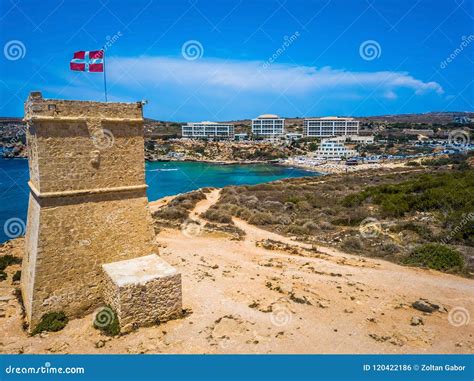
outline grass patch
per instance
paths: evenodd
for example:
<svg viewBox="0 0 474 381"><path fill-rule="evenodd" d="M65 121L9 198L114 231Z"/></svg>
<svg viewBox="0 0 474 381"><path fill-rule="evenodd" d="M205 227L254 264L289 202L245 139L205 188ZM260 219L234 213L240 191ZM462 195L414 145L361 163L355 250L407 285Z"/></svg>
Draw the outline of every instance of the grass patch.
<svg viewBox="0 0 474 381"><path fill-rule="evenodd" d="M402 263L412 266L425 267L441 271L460 272L464 267L464 258L459 252L444 245L431 243L429 244L421 245L414 249L410 255L402 260Z"/></svg>
<svg viewBox="0 0 474 381"><path fill-rule="evenodd" d="M21 264L22 260L9 254L5 255L0 257L0 271L1 271L5 270L8 266L16 264Z"/></svg>
<svg viewBox="0 0 474 381"><path fill-rule="evenodd" d="M408 222L403 222L399 224L395 225L390 228L391 231L394 232L398 233L404 231L411 231L417 234L424 239L429 241L434 239L433 234L430 229L427 225L417 223L410 221Z"/></svg>
<svg viewBox="0 0 474 381"><path fill-rule="evenodd" d="M108 336L115 336L120 334L120 326L118 317L115 311L109 306L105 306L96 314L93 325L97 329L103 333Z"/></svg>
<svg viewBox="0 0 474 381"><path fill-rule="evenodd" d="M320 177L286 179L264 184L226 187L222 190L220 200L208 210L236 217L269 231L295 237L299 240L313 244L331 245L355 254L371 257L381 257L396 263L410 255L412 248L426 243L443 242L442 238L454 245L474 246L473 216L474 204L474 171L464 171L455 166L438 168L432 167L406 167L389 171L380 170L364 171L353 174L335 175ZM389 234L382 234L366 239L360 239L359 225L369 216L375 218Z"/></svg>
<svg viewBox="0 0 474 381"><path fill-rule="evenodd" d="M457 168L460 169L465 168L467 169L465 165L468 157L467 155L460 154L456 154L448 157L444 157L432 159L427 159L422 161L421 164L426 166L435 167L439 167L449 165L453 165Z"/></svg>
<svg viewBox="0 0 474 381"><path fill-rule="evenodd" d="M13 282L20 281L21 277L21 271L19 270L15 272L12 278L12 280Z"/></svg>
<svg viewBox="0 0 474 381"><path fill-rule="evenodd" d="M8 266L16 264L21 264L22 260L21 259L16 257L9 254L0 257L0 281L2 281L6 280L8 276L5 270Z"/></svg>
<svg viewBox="0 0 474 381"><path fill-rule="evenodd" d="M389 184L367 187L363 191L348 195L341 201L343 206L352 208L371 203L379 206L382 217L398 218L417 212L434 212L447 230L459 224L462 216L471 213L474 207L474 171L453 171L441 173L423 174L413 179L395 184ZM465 224L455 231L457 241L466 242L474 235L474 226L470 224Z"/></svg>
<svg viewBox="0 0 474 381"><path fill-rule="evenodd" d="M35 335L40 333L44 331L51 332L56 332L61 330L68 324L68 319L64 312L51 312L43 315L40 322L33 331L32 334Z"/></svg>

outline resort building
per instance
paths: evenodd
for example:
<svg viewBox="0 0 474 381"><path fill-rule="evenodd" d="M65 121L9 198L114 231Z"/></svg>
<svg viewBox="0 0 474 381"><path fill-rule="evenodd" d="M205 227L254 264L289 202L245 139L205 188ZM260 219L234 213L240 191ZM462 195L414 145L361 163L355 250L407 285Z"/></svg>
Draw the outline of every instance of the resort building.
<svg viewBox="0 0 474 381"><path fill-rule="evenodd" d="M467 124L471 123L471 119L469 117L461 115L458 115L453 117L453 122L456 123L463 124Z"/></svg>
<svg viewBox="0 0 474 381"><path fill-rule="evenodd" d="M347 142L361 144L373 144L374 142L374 136L370 136L352 135L343 135L335 137L331 139L340 142Z"/></svg>
<svg viewBox="0 0 474 381"><path fill-rule="evenodd" d="M303 135L300 133L287 133L285 137L287 141L296 141L302 139Z"/></svg>
<svg viewBox="0 0 474 381"><path fill-rule="evenodd" d="M182 138L201 139L223 140L234 139L234 126L231 124L226 124L214 122L205 121L205 122L194 123L190 123L182 126Z"/></svg>
<svg viewBox="0 0 474 381"><path fill-rule="evenodd" d="M330 117L323 117L321 118L308 118L304 119L304 126L303 133L305 137L331 137L345 135L358 135L359 131L359 121L352 118Z"/></svg>
<svg viewBox="0 0 474 381"><path fill-rule="evenodd" d="M318 149L316 150L314 155L319 158L330 159L340 159L353 157L358 156L358 152L355 150L347 149L344 144L336 139L323 139Z"/></svg>
<svg viewBox="0 0 474 381"><path fill-rule="evenodd" d="M269 114L264 114L255 119L252 119L252 132L254 136L258 138L262 138L270 140L275 140L279 139L284 136L285 130L285 119L281 118L277 115Z"/></svg>
<svg viewBox="0 0 474 381"><path fill-rule="evenodd" d="M238 134L234 134L234 139L237 141L244 141L248 140L248 134L246 133L236 133Z"/></svg>
<svg viewBox="0 0 474 381"><path fill-rule="evenodd" d="M361 144L374 144L374 136L370 136L352 135L348 135L350 136L345 136L347 137L346 141L348 141Z"/></svg>

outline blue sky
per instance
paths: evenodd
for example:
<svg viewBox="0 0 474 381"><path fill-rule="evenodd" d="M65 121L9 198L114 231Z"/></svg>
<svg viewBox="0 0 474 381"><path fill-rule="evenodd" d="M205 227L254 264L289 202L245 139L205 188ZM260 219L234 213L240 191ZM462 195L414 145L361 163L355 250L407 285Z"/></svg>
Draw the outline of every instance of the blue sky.
<svg viewBox="0 0 474 381"><path fill-rule="evenodd" d="M31 90L42 90L44 97L53 98L103 100L103 79L101 74L69 71L69 62L74 51L99 49L108 41L106 57L109 100L118 101L148 100L144 116L163 120L190 121L251 118L263 113L275 113L286 117L332 115L360 116L435 111L474 111L473 63L474 59L474 0L359 1L327 0L317 1L261 0L163 1L151 0L119 1L51 1L0 0L0 45L0 116L22 116L24 101Z"/></svg>

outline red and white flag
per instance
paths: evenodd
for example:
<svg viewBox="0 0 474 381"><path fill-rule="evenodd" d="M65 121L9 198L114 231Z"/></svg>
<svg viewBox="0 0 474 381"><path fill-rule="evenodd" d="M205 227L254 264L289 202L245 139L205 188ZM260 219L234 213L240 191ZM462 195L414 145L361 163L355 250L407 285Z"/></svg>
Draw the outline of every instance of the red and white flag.
<svg viewBox="0 0 474 381"><path fill-rule="evenodd" d="M96 51L81 51L75 52L73 58L70 62L70 69L74 71L97 72L104 72L104 50L98 50Z"/></svg>

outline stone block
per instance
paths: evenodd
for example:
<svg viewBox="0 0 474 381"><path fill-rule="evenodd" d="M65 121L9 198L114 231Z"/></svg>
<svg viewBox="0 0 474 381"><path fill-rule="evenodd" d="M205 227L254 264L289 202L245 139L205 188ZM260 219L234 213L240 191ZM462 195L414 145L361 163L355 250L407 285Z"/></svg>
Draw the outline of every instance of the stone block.
<svg viewBox="0 0 474 381"><path fill-rule="evenodd" d="M115 262L102 265L104 273L103 300L115 310L118 316L122 332L127 332L138 327L150 325L176 318L182 314L182 299L181 274L174 268L155 254L151 254L143 257Z"/></svg>

